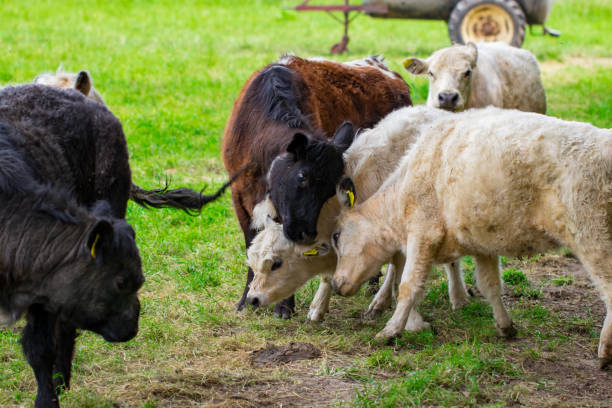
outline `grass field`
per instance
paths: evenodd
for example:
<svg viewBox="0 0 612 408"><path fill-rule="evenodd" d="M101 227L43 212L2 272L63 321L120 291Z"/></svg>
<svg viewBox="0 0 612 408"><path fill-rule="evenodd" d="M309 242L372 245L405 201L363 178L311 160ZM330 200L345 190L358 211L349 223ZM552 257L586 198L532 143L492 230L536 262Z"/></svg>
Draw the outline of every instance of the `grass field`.
<svg viewBox="0 0 612 408"><path fill-rule="evenodd" d="M243 239L227 194L196 218L170 210L147 211L130 203L127 220L135 227L147 281L142 290L141 330L135 340L122 344L109 344L91 333L82 333L77 345L72 389L61 397L63 407L338 406L608 406L612 403L612 375L596 369L595 352L604 312L602 304L576 260L561 253L505 262L508 293L504 298L519 329L518 339L508 342L496 336L490 307L478 296L464 309L451 312L443 276L436 274L421 310L433 329L416 334L407 333L390 346L377 346L371 341L391 313L370 324L359 318L371 298L364 294L348 299L333 297L329 316L320 324L306 323L306 311L317 285L312 281L297 294L297 315L290 321L279 320L268 310L234 312L234 306L242 292L246 270ZM250 74L288 50L302 56L322 56L341 35L341 26L323 14L291 12L283 8L299 1L143 1L14 1L0 1L0 84L27 83L43 71L88 69L111 110L121 119L127 136L134 181L144 187L158 187L166 176L176 185L217 188L226 178L219 152L224 125L236 96ZM550 115L612 128L612 0L556 0L548 25L564 32L559 40L528 33L525 44L541 61ZM348 60L383 53L391 67L400 72L402 59L410 55L425 56L449 43L445 22L372 19L360 16L351 27L350 53L337 59ZM35 390L35 379L18 346L23 320L14 327L0 330L0 407L32 406ZM257 367L248 362L250 353L270 343L285 345L292 341L310 342L322 351L322 358L275 367ZM415 103L425 103L427 82L407 74L403 77L413 85ZM470 258L463 259L469 283L473 266Z"/></svg>

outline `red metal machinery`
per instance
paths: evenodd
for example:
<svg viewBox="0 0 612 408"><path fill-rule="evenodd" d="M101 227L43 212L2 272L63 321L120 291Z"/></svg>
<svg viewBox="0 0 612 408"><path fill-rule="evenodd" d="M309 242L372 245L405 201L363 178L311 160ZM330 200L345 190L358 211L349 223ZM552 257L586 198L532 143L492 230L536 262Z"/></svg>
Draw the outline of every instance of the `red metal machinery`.
<svg viewBox="0 0 612 408"><path fill-rule="evenodd" d="M469 41L502 41L514 46L521 47L524 38L526 25L542 24L544 33L557 37L560 33L545 27L544 24L550 13L554 0L363 0L363 5L351 5L349 0L344 0L344 4L334 5L310 5L311 0L305 0L293 9L300 11L324 11L344 25L344 34L341 41L331 47L331 54L344 53L347 49L349 23L360 13L364 13L372 17L381 18L425 19L447 20L449 35L453 43L465 43ZM339 19L333 14L334 10L341 12L345 18ZM353 12L357 14L351 18L349 14Z"/></svg>
<svg viewBox="0 0 612 408"><path fill-rule="evenodd" d="M381 4L350 5L349 0L345 0L344 5L310 5L310 0L304 0L302 3L294 8L297 11L326 11L330 16L344 25L344 34L340 42L333 45L329 51L333 54L340 54L347 51L347 45L349 41L348 32L348 28L351 21L361 12L381 14L388 14L388 6ZM339 11L343 13L343 21L331 13L334 11ZM357 12L353 18L349 16L351 12Z"/></svg>

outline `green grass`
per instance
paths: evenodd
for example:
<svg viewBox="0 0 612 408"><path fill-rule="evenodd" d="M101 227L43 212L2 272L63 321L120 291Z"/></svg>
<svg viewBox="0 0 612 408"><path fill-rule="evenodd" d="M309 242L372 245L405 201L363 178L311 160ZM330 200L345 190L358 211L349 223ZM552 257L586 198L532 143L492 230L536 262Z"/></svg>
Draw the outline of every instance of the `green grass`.
<svg viewBox="0 0 612 408"><path fill-rule="evenodd" d="M332 299L332 311L320 325L305 322L306 312L317 285L312 281L297 294L298 315L290 321L277 320L268 309L240 314L233 311L243 287L245 274L243 239L228 194L196 217L169 210L147 211L130 203L127 219L135 228L147 281L141 293L142 311L139 336L125 344L109 344L90 332L80 335L75 355L73 388L61 398L64 407L147 406L190 406L242 392L255 383L284 384L292 374L289 367L261 371L248 365L248 353L270 342L308 341L325 351L317 373L356 379L365 386L349 405L364 406L437 405L509 405L526 393L509 386L527 376L521 358L494 331L491 308L480 299L461 310L451 312L445 279L438 273L432 282L421 311L434 328L421 333L404 335L391 346L376 347L371 340L389 317L389 313L369 325L359 319L370 299L363 294L351 299ZM281 8L294 5L299 1L147 1L47 1L2 1L0 11L0 83L16 84L31 81L38 73L53 71L61 64L68 71L89 70L100 93L122 122L128 140L134 181L145 188L159 187L168 176L174 185L216 188L227 178L220 157L220 141L235 98L252 72L291 50L301 56L328 56L329 47L341 37L341 26L322 13L298 13ZM612 128L612 1L557 0L548 25L564 32L560 39L528 34L524 45L541 59L550 115ZM401 61L410 54L422 57L450 44L444 21L381 20L360 16L351 26L350 54L336 58L346 60L383 53L392 68L402 73ZM521 338L541 342L527 358L536 358L540 352L562 352L567 345L582 342L594 350L599 322L595 317L576 316L567 320L538 302L528 291L540 290L532 285L521 285L526 296L518 297L512 313L519 325ZM23 321L13 328L0 330L0 406L31 406L35 389L34 377L20 350L19 335ZM427 80L406 75L416 103L423 103L427 94ZM474 261L464 258L467 282L473 284Z"/></svg>

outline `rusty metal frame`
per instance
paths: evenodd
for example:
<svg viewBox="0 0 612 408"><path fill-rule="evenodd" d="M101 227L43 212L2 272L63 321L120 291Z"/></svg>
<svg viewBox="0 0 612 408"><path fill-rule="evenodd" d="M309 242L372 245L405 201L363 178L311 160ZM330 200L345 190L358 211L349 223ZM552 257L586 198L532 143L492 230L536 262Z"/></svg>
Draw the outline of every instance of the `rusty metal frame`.
<svg viewBox="0 0 612 408"><path fill-rule="evenodd" d="M311 0L304 0L304 1L292 9L299 11L324 11L337 21L344 25L344 34L341 41L333 45L329 51L333 54L340 54L347 51L347 45L349 41L348 31L349 25L361 12L370 13L377 13L386 14L388 11L388 6L384 5L350 5L349 0L345 0L343 5L311 5L309 4ZM331 13L335 11L343 12L344 18L341 20ZM349 16L352 11L358 13L351 18Z"/></svg>

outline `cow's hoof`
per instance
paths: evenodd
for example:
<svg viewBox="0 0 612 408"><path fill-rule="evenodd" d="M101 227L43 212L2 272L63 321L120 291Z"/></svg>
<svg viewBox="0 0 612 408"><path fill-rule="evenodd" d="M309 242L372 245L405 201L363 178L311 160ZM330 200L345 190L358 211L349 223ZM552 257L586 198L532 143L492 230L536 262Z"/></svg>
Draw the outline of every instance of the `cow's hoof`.
<svg viewBox="0 0 612 408"><path fill-rule="evenodd" d="M274 312L275 316L276 316L282 319L289 319L293 316L294 312L292 309L281 302L280 302L276 304Z"/></svg>
<svg viewBox="0 0 612 408"><path fill-rule="evenodd" d="M236 306L236 307L235 311L238 312L245 310L246 300L245 298L244 298L240 300Z"/></svg>
<svg viewBox="0 0 612 408"><path fill-rule="evenodd" d="M499 334L507 339L511 339L515 337L516 337L517 331L513 324L512 323L509 327L503 328L497 327L497 330Z"/></svg>
<svg viewBox="0 0 612 408"><path fill-rule="evenodd" d="M365 321L370 322L374 321L381 316L384 312L384 310L378 308L374 308L370 307L367 311L363 313L362 318Z"/></svg>
<svg viewBox="0 0 612 408"><path fill-rule="evenodd" d="M310 309L307 316L308 320L315 322L319 322L322 321L326 311L318 309Z"/></svg>
<svg viewBox="0 0 612 408"><path fill-rule="evenodd" d="M378 333L375 337L374 339L375 343L382 345L384 345L388 344L395 338L400 334L398 334L386 329L384 329Z"/></svg>
<svg viewBox="0 0 612 408"><path fill-rule="evenodd" d="M469 304L470 302L469 297L468 299L465 295L463 296L456 297L452 299L451 300L452 310L457 310L462 308Z"/></svg>
<svg viewBox="0 0 612 408"><path fill-rule="evenodd" d="M605 370L609 371L612 370L612 356L607 356L609 357L599 358L600 368L601 370Z"/></svg>

